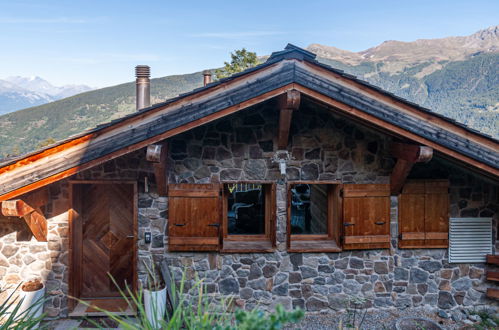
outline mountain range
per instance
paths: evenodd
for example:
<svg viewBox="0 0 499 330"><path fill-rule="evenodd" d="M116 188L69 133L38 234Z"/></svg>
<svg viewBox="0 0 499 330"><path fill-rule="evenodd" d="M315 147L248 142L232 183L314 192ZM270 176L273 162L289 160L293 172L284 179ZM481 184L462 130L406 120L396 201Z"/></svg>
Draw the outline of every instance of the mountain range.
<svg viewBox="0 0 499 330"><path fill-rule="evenodd" d="M0 115L17 110L47 103L88 91L93 89L85 85L68 85L57 87L51 84L47 81L37 76L27 77L14 76L0 80Z"/></svg>
<svg viewBox="0 0 499 330"><path fill-rule="evenodd" d="M325 45L312 44L306 48L317 54L319 61L358 77L408 100L419 104L497 138L499 137L499 26L494 26L477 32L469 36L417 40L412 42L386 41L379 45L360 52L352 52ZM0 116L0 158L28 152L40 147L42 141L60 140L100 124L120 117L135 111L135 82L128 82L120 85L94 90L53 102ZM151 80L151 102L155 103L202 86L202 73L196 73L158 78Z"/></svg>

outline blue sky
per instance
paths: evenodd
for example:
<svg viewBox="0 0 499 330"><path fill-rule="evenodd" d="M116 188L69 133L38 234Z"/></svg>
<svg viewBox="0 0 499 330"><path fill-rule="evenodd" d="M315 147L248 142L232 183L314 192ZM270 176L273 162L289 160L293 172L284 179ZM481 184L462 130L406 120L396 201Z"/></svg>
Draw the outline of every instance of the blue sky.
<svg viewBox="0 0 499 330"><path fill-rule="evenodd" d="M270 1L215 1L137 1L91 0L56 1L0 0L0 79L13 75L29 76L37 75L57 85L82 83L97 87L107 86L133 80L133 69L136 64L151 65L153 77L192 72L221 66L231 51L244 47L262 56L281 49L289 42L305 47L312 43L319 43L353 51L363 50L387 40L411 41L422 38L434 38L471 34L479 30L499 23L499 0L411 1L354 1Z"/></svg>

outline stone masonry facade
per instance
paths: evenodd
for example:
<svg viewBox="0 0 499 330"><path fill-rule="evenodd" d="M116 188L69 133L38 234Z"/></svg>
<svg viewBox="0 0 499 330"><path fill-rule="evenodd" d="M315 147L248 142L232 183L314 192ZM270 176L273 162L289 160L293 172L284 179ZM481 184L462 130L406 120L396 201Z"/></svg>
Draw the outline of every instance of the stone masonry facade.
<svg viewBox="0 0 499 330"><path fill-rule="evenodd" d="M231 296L239 307L249 309L256 307L269 310L279 303L287 308L300 307L309 312L340 311L350 296L363 297L367 308L408 308L422 306L433 308L448 309L494 303L485 297L486 288L494 285L485 281L485 264L449 264L447 249L397 249L397 199L392 196L392 248L383 250L363 250L334 253L287 253L286 248L286 225L287 185L277 184L277 249L271 253L226 254L201 252L183 253L168 253L168 198L157 196L152 166L145 160L144 148L78 174L71 179L137 180L139 189L138 217L139 235L139 278L145 278L144 263L166 260L176 278L186 269L190 285L196 275L204 280L208 294L216 298ZM246 180L265 180L276 182L280 177L277 165L269 160L276 150L278 114L275 104L270 102L192 130L171 140L169 161L169 183L201 183ZM289 149L294 159L288 163L287 180L320 180L347 183L388 183L394 163L388 153L389 137L335 116L317 106L306 103L294 114ZM69 186L67 179L50 186L51 202L46 211L49 225L48 243L19 238L24 230L20 219L0 219L0 279L2 287L38 276L45 281L50 300L45 307L49 317L67 317L68 267L68 228ZM436 158L429 163L415 168L411 175L418 178L448 178L450 182L451 217L494 217L494 242L496 242L499 207L497 186ZM152 244L144 244L144 232L152 232ZM149 184L146 193L145 176Z"/></svg>

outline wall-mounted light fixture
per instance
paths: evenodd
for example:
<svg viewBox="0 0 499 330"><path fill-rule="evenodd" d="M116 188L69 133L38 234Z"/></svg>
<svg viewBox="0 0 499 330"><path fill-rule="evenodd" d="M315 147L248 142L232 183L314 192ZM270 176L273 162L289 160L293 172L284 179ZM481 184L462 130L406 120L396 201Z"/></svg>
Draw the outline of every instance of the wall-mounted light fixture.
<svg viewBox="0 0 499 330"><path fill-rule="evenodd" d="M279 166L281 177L283 179L285 179L286 173L287 163L288 161L293 159L290 153L286 150L279 150L274 153L274 154L272 158L272 162L277 163Z"/></svg>

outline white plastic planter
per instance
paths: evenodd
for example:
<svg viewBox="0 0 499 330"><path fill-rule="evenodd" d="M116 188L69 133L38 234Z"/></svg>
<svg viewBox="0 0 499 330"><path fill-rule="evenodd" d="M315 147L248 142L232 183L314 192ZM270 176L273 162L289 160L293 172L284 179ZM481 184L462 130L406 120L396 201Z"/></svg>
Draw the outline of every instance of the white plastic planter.
<svg viewBox="0 0 499 330"><path fill-rule="evenodd" d="M166 287L158 291L151 291L144 288L144 304L146 316L150 323L154 328L159 329L161 325L160 321L164 319L165 314L166 310Z"/></svg>
<svg viewBox="0 0 499 330"><path fill-rule="evenodd" d="M26 291L20 290L20 298L23 300L18 312L18 315L25 313L30 317L36 318L41 316L43 312L43 302L42 300L45 294L45 286L36 291ZM36 328L39 326L37 324Z"/></svg>

